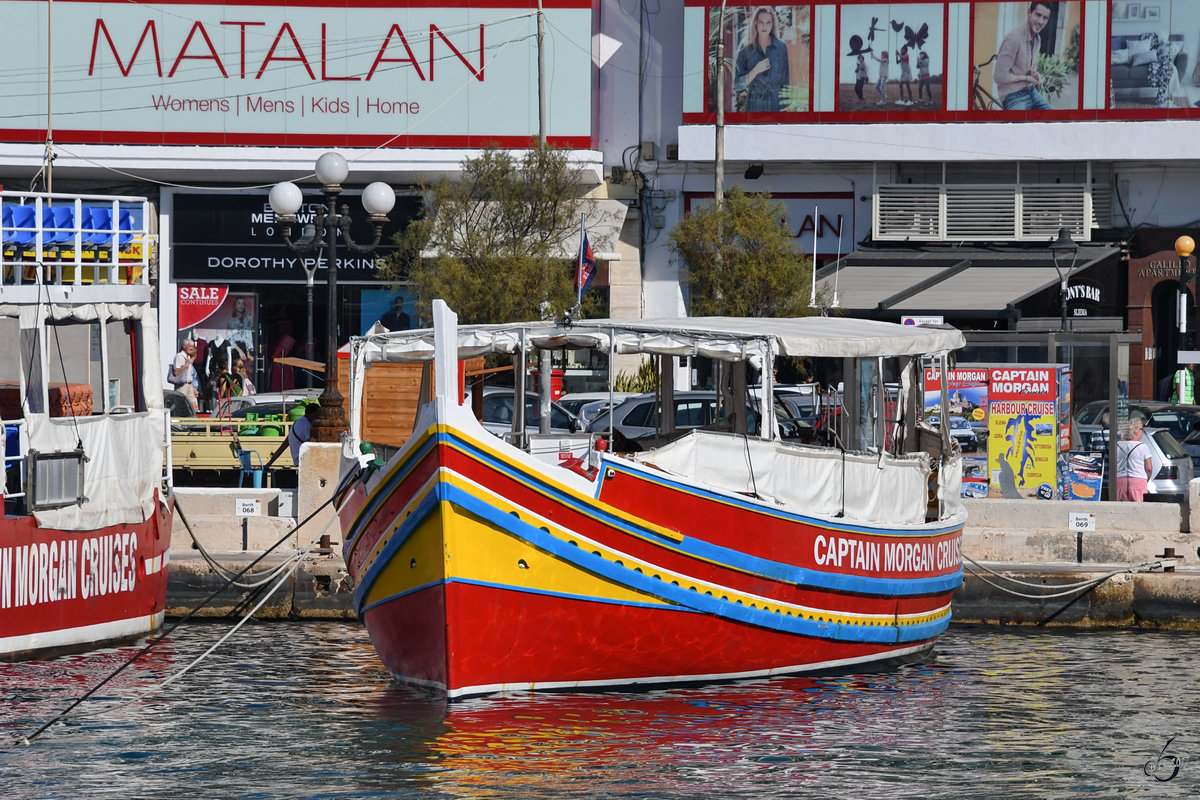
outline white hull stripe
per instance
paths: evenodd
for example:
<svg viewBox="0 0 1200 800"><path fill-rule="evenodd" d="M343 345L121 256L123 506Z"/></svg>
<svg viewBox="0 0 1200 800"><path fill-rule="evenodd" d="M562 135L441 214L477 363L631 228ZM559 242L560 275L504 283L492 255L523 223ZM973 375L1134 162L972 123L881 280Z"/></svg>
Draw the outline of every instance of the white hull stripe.
<svg viewBox="0 0 1200 800"><path fill-rule="evenodd" d="M145 576L153 575L166 568L170 561L169 550L164 552L160 556L156 556L145 560Z"/></svg>
<svg viewBox="0 0 1200 800"><path fill-rule="evenodd" d="M728 673L660 676L637 678L619 678L589 681L571 681L480 685L460 688L446 693L448 698L459 698L467 696L540 690L613 687L687 683L701 683L799 674L846 667L854 665L900 658L933 648L932 642L914 646L889 650L866 656L830 660L816 663ZM419 681L397 675L400 680L441 689L445 692L445 687L433 682Z"/></svg>
<svg viewBox="0 0 1200 800"><path fill-rule="evenodd" d="M79 645L133 637L149 633L161 625L165 615L165 610L150 616L141 616L95 624L0 638L0 653L15 653L64 648Z"/></svg>

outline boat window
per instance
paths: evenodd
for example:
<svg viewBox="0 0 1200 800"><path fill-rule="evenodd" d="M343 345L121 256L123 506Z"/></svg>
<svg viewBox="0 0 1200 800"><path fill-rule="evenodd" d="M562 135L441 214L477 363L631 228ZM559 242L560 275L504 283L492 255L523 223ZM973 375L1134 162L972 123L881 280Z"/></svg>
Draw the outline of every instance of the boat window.
<svg viewBox="0 0 1200 800"><path fill-rule="evenodd" d="M20 384L19 332L17 318L0 316L0 419L13 420L21 417L19 390Z"/></svg>
<svg viewBox="0 0 1200 800"><path fill-rule="evenodd" d="M101 408L110 411L116 408L144 410L145 406L136 377L136 356L142 352L140 344L140 323L134 320L111 320L106 323L106 333L108 357L107 362L107 384L102 403L96 402L97 411Z"/></svg>
<svg viewBox="0 0 1200 800"><path fill-rule="evenodd" d="M100 323L66 320L49 322L46 327L46 363L49 399L48 413L52 416L88 416L96 409L102 409L106 395L103 371Z"/></svg>

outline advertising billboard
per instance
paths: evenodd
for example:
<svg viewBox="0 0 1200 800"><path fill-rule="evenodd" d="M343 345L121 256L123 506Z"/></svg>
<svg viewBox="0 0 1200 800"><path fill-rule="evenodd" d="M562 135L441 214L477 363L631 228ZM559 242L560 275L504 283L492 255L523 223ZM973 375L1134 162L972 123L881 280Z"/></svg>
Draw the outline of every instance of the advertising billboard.
<svg viewBox="0 0 1200 800"><path fill-rule="evenodd" d="M685 0L684 123L713 123L715 110L714 60L719 31L723 31L728 74L726 112L730 123L885 121L891 123L919 122L1058 121L1112 119L1200 118L1200 4L1193 0L1038 0L949 0L942 2L846 2L791 6L728 6L721 26L721 0ZM739 98L748 76L758 91L754 105Z"/></svg>
<svg viewBox="0 0 1200 800"><path fill-rule="evenodd" d="M42 140L52 107L54 139L60 142L298 146L471 147L488 145L525 146L539 132L537 4L519 2L383 5L365 0L325 3L181 2L148 4L99 0L95 2L51 4L29 0L0 0L7 31L5 62L22 67L17 81L6 85L6 97L21 99L6 105L2 134L10 141ZM594 74L591 57L593 10L590 0L557 0L545 9L546 26L553 32L546 45L548 137L556 143L585 147L591 145ZM51 30L53 37L53 104L46 97Z"/></svg>

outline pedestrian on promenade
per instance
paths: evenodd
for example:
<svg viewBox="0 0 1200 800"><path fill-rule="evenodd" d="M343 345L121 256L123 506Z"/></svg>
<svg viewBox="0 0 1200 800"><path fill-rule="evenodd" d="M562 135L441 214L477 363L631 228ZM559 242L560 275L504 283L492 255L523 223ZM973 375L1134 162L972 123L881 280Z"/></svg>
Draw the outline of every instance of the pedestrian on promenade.
<svg viewBox="0 0 1200 800"><path fill-rule="evenodd" d="M198 409L198 402L196 388L196 382L197 374L194 366L197 350L195 341L191 339L186 339L183 344L180 351L176 354L168 371L168 382L173 386L191 402L193 409Z"/></svg>
<svg viewBox="0 0 1200 800"><path fill-rule="evenodd" d="M1189 363L1180 367L1174 375L1171 402L1190 404L1195 404L1195 383L1194 374L1195 364Z"/></svg>
<svg viewBox="0 0 1200 800"><path fill-rule="evenodd" d="M1118 442L1117 501L1142 502L1146 491L1148 478L1152 469L1152 462L1149 449L1142 440L1143 424L1142 419L1134 418L1129 421L1126 437Z"/></svg>
<svg viewBox="0 0 1200 800"><path fill-rule="evenodd" d="M253 395L257 393L256 389L249 375L244 359L238 358L234 364L234 377L241 384L237 393L246 396Z"/></svg>
<svg viewBox="0 0 1200 800"><path fill-rule="evenodd" d="M299 467L300 451L302 444L310 440L312 435L312 425L321 407L316 403L309 403L305 408L304 416L293 423L285 440L274 453L263 469L269 469L285 450L290 448L294 466Z"/></svg>

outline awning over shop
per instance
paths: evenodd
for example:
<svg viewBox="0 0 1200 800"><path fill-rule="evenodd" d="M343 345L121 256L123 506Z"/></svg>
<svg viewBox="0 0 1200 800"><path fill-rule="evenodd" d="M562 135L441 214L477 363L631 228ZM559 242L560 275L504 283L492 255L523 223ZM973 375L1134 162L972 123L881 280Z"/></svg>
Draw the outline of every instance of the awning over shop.
<svg viewBox="0 0 1200 800"><path fill-rule="evenodd" d="M857 251L817 271L817 286L832 299L836 289L837 306L842 312L874 316L932 314L963 317L1005 312L1024 300L1060 282L1049 249L954 247L929 247L909 250L889 249ZM1071 276L1076 277L1092 266L1117 253L1118 247L1112 244L1081 244Z"/></svg>

